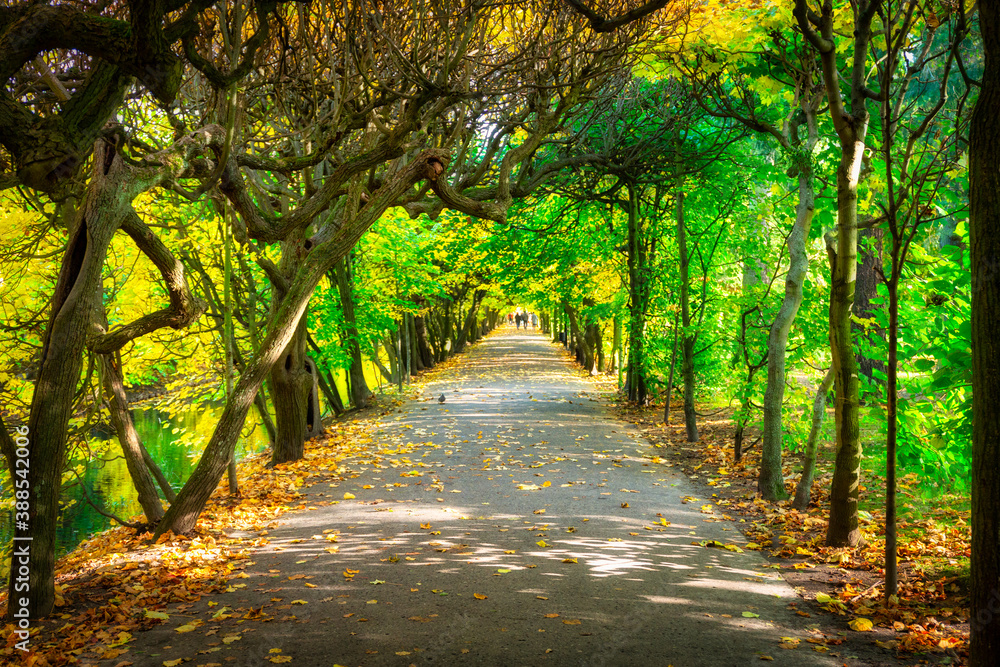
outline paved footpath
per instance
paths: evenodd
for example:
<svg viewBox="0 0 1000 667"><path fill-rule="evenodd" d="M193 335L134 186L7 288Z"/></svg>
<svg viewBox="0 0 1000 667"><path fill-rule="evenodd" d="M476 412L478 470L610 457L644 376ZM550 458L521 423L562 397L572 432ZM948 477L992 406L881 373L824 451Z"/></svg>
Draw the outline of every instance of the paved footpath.
<svg viewBox="0 0 1000 667"><path fill-rule="evenodd" d="M135 638L126 657L136 665L157 665L184 657L186 665L267 665L284 660L293 665L614 666L704 666L757 665L770 657L777 666L838 665L805 642L792 651L781 648L781 637L807 638L806 621L787 606L798 598L757 553L702 546L705 541L741 546L746 542L736 525L719 517L684 477L653 461L650 446L629 426L615 419L560 349L540 334L506 328L489 336L427 387L423 395L383 420L383 438L423 444L394 462L354 460L350 466L359 476L306 488L306 502L336 497L340 503L286 515L246 570L245 587L200 601L187 612ZM195 632L175 633L192 615L206 620ZM210 618L226 606L234 613L231 618Z"/></svg>

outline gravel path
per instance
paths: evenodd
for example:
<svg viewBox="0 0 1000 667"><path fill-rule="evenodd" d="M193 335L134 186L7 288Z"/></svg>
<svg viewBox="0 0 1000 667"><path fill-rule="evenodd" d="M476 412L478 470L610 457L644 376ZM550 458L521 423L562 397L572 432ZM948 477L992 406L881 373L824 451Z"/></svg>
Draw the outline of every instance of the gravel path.
<svg viewBox="0 0 1000 667"><path fill-rule="evenodd" d="M424 444L394 460L351 462L355 477L305 488L306 503L335 498L339 503L286 515L245 571L244 587L199 602L166 623L135 638L126 657L135 665L157 665L185 657L187 665L403 665L639 665L709 666L752 665L773 658L773 665L837 665L833 658L810 650L806 623L788 604L798 598L755 551L739 551L746 539L679 475L656 463L648 443L608 412L595 389L542 334L505 328L488 337L426 387L422 395L383 420L379 438ZM205 620L195 631L177 635L175 630L194 616ZM784 650L782 636L803 640L798 648ZM230 618L211 618L228 606ZM708 540L733 549L702 546Z"/></svg>

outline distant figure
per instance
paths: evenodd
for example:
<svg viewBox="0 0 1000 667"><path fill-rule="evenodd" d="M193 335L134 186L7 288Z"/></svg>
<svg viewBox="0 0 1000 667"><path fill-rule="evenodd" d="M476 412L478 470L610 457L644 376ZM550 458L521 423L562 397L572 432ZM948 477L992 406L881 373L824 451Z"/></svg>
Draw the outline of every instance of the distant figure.
<svg viewBox="0 0 1000 667"><path fill-rule="evenodd" d="M522 316L520 312L515 315L515 321L517 329L520 329L522 320Z"/></svg>
<svg viewBox="0 0 1000 667"><path fill-rule="evenodd" d="M513 324L513 315L512 313L508 313L507 316L508 325Z"/></svg>
<svg viewBox="0 0 1000 667"><path fill-rule="evenodd" d="M538 322L537 316L535 313L531 313L530 318L531 316L531 320L532 328L536 330Z"/></svg>

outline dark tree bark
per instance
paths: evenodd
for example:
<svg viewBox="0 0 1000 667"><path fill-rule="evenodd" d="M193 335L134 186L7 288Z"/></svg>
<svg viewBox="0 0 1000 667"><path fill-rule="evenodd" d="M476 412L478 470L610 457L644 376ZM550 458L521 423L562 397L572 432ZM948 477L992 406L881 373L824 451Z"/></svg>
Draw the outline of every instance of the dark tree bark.
<svg viewBox="0 0 1000 667"><path fill-rule="evenodd" d="M859 254L853 311L855 317L863 320L873 317L877 307L872 302L877 296L877 287L881 279L880 274L883 264L883 239L885 232L880 226L859 230ZM885 381L874 378L873 371L877 369L884 375L887 371L884 360L867 356L859 351L857 358L859 373L872 381L881 384ZM870 340L884 339L886 332L873 323L863 327L855 322L853 329L856 335Z"/></svg>
<svg viewBox="0 0 1000 667"><path fill-rule="evenodd" d="M628 364L626 384L628 400L633 403L644 404L647 397L647 388L644 365L644 337L646 310L645 254L641 236L638 196L633 185L628 185L628 250L627 263L629 279L629 339Z"/></svg>
<svg viewBox="0 0 1000 667"><path fill-rule="evenodd" d="M356 323L355 306L353 291L353 273L351 269L349 257L337 263L335 270L336 281L340 298L345 321L347 345L351 361L349 372L351 401L355 407L362 408L367 405L372 394L364 375L362 354L360 349L359 334Z"/></svg>
<svg viewBox="0 0 1000 667"><path fill-rule="evenodd" d="M576 343L577 357L581 364L588 372L593 373L596 361L594 352L585 334L585 331L580 328L576 311L564 301L564 305L570 324L571 334Z"/></svg>
<svg viewBox="0 0 1000 667"><path fill-rule="evenodd" d="M271 466L303 458L310 398L316 382L315 376L309 373L307 366L307 317L303 315L290 340L271 370L269 377L275 413L276 438L272 449ZM298 232L282 243L282 254L278 270L282 279L276 281L272 279L272 319L285 296L288 283L294 276L307 251L303 232Z"/></svg>
<svg viewBox="0 0 1000 667"><path fill-rule="evenodd" d="M121 368L120 354L113 355L101 355L103 381L112 424L116 432L126 461L126 465L147 523L155 524L162 519L164 511L157 492L157 485L143 455L144 449L136 431L125 392Z"/></svg>
<svg viewBox="0 0 1000 667"><path fill-rule="evenodd" d="M684 412L687 442L697 442L700 438L697 425L697 416L694 399L695 391L695 335L691 328L692 321L690 309L689 286L689 266L690 256L687 249L686 228L684 217L684 194L682 189L678 187L676 201L677 243L678 241L681 322L683 329L681 340L681 368L684 385Z"/></svg>
<svg viewBox="0 0 1000 667"><path fill-rule="evenodd" d="M971 590L971 630L970 667L995 666L1000 650L1000 468L997 464L1000 459L1000 339L997 335L997 324L1000 320L1000 116L996 113L1000 106L1000 2L986 2L979 5L981 29L985 47L985 67L970 132L970 226L972 285L972 384L973 406Z"/></svg>

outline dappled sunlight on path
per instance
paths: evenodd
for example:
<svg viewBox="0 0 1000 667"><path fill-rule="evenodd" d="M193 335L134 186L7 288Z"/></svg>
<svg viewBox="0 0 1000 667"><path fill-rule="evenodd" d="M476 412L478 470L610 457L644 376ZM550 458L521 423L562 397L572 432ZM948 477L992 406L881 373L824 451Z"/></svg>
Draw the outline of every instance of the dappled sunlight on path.
<svg viewBox="0 0 1000 667"><path fill-rule="evenodd" d="M793 592L756 553L743 551L744 537L678 475L661 466L635 431L610 416L597 389L542 334L505 328L492 334L445 370L433 372L411 401L383 420L375 439L399 443L399 456L354 459L340 477L317 479L304 501L317 509L285 515L242 578L227 592L190 609L206 623L180 641L171 623L152 630L132 644L137 664L156 664L184 657L225 664L263 664L276 655L302 665L741 665L769 658L783 665L833 665L837 662L806 647L807 632L796 615ZM802 638L802 648L782 650L781 637Z"/></svg>

